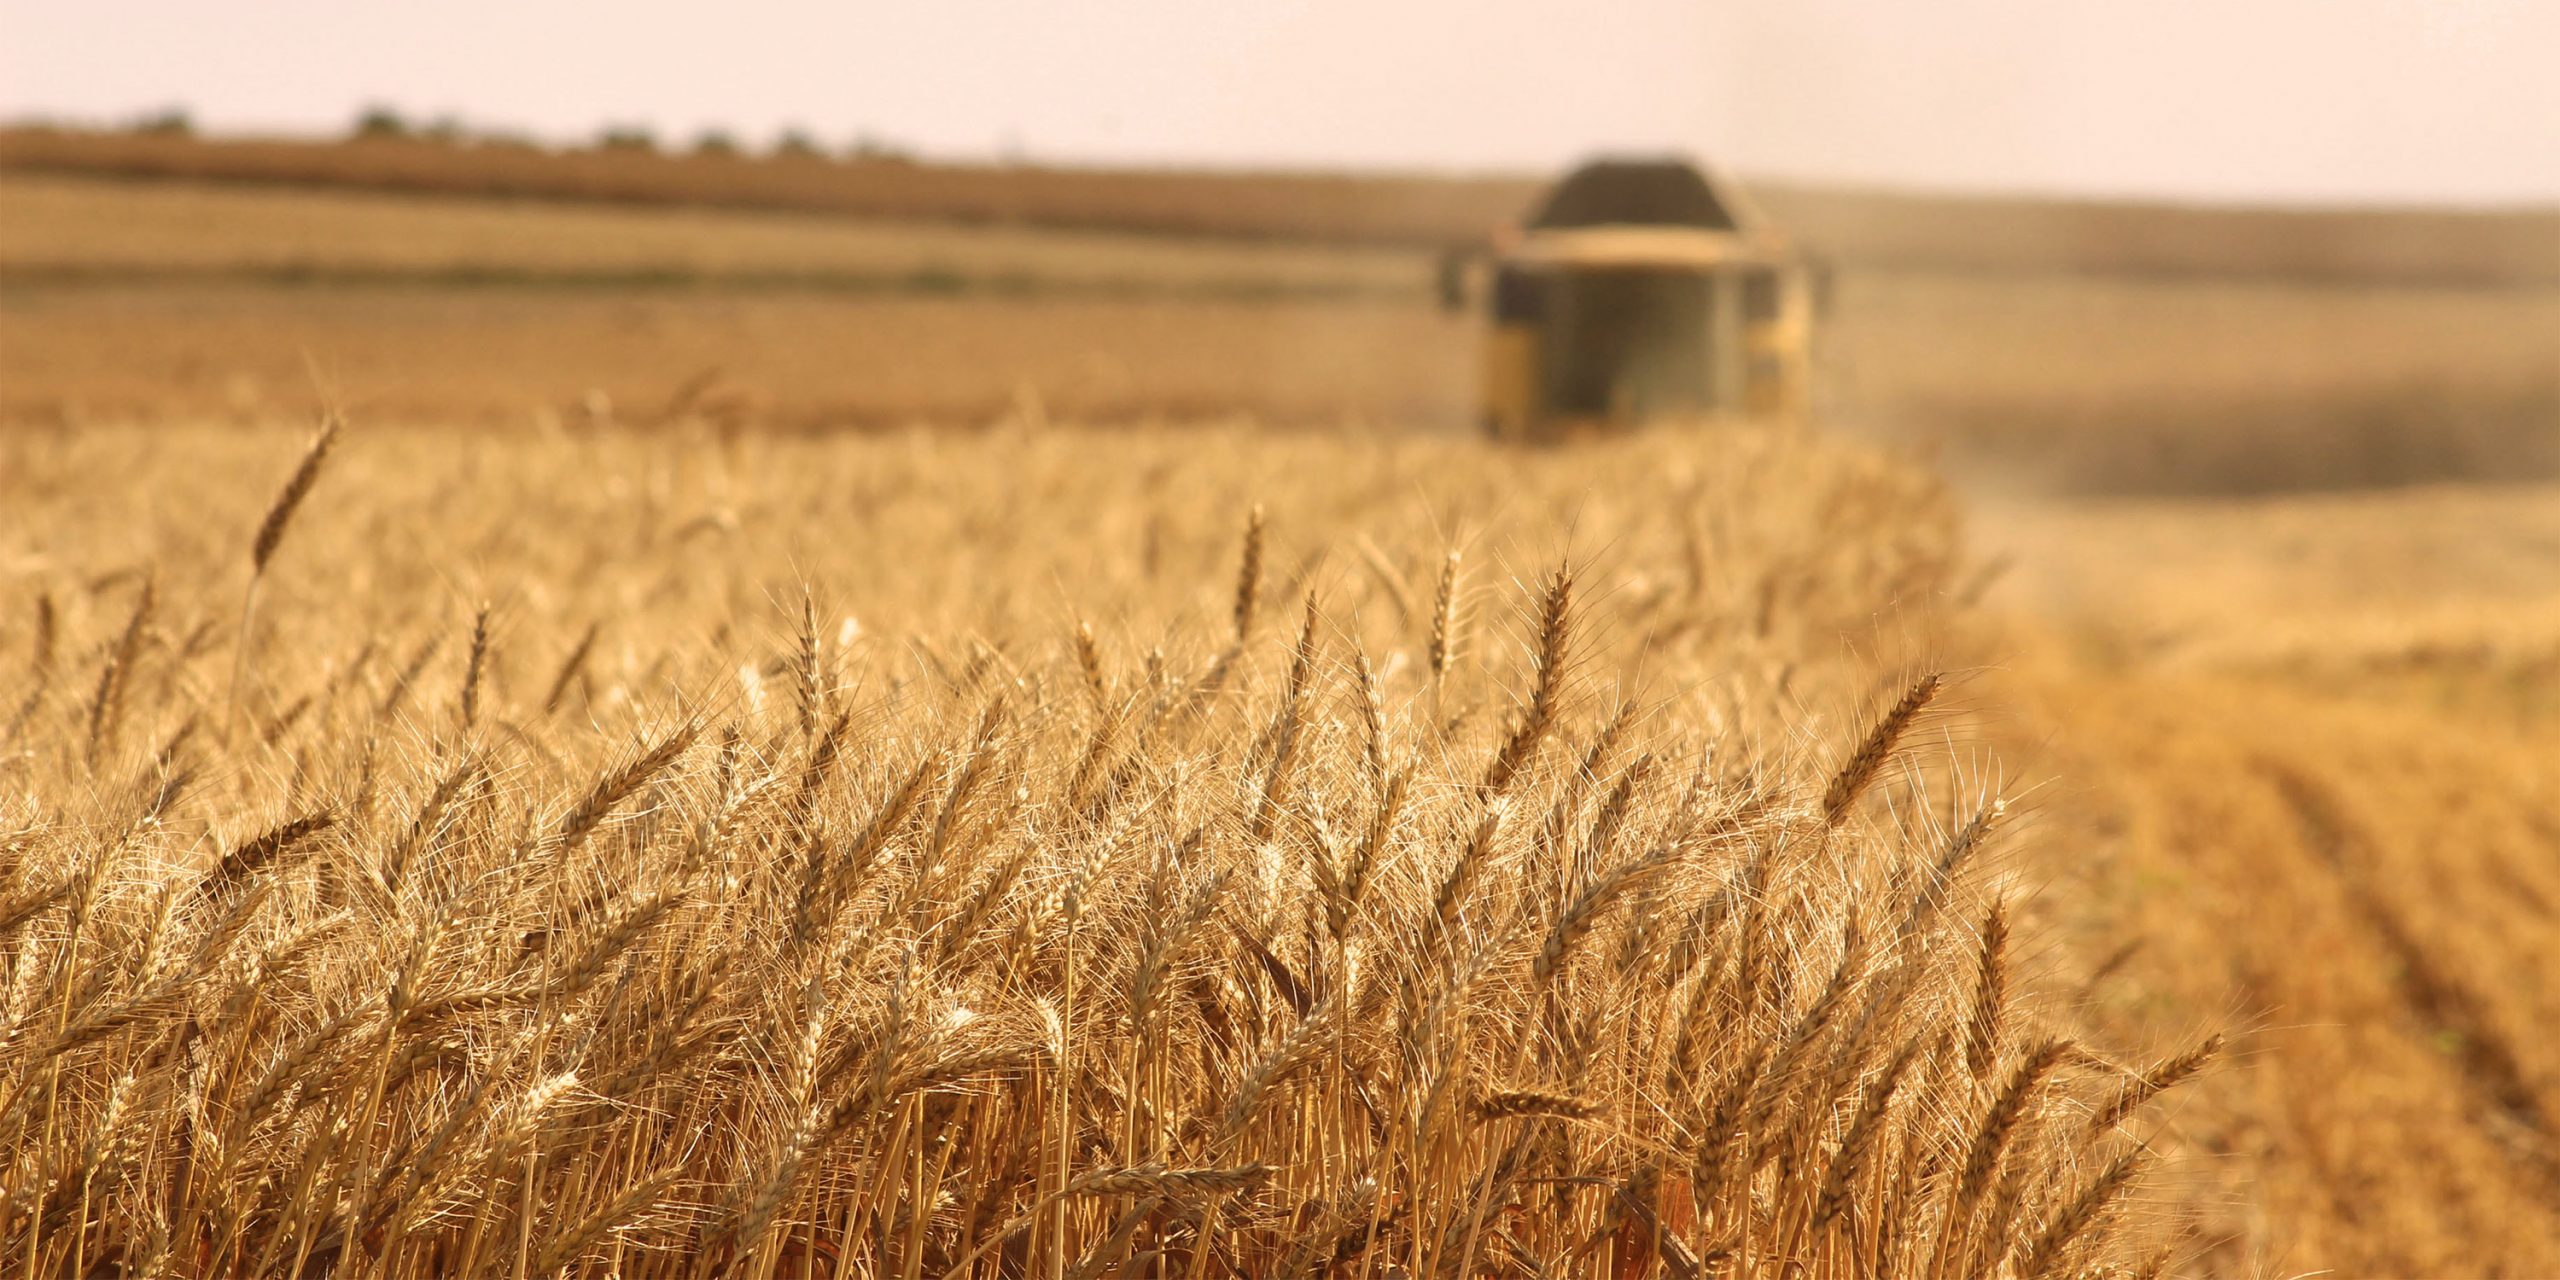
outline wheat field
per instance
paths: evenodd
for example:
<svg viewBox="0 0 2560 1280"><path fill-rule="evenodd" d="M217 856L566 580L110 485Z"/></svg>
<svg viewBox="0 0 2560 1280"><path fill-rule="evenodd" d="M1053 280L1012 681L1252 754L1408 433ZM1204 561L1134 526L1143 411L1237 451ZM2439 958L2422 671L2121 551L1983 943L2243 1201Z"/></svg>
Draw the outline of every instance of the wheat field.
<svg viewBox="0 0 2560 1280"><path fill-rule="evenodd" d="M2483 239L2446 258L2427 218L1947 207L1860 227L1825 313L1819 428L1714 427L1519 452L1466 440L1479 319L1434 305L1429 252L1327 219L1441 215L1365 178L1199 204L1254 177L1014 174L1022 221L987 226L925 165L903 222L688 204L761 165L692 156L655 171L704 185L612 205L5 172L0 209L0 1274L1029 1276L2544 1275L2560 1268L2560 1006L2551 923L2560 900L2560 535L2549 275ZM2096 257L2024 232L2097 217ZM1075 191L1137 201L1088 228Z"/></svg>
<svg viewBox="0 0 2560 1280"><path fill-rule="evenodd" d="M2208 1063L2219 1040L2117 1043L2050 998L2020 917L2003 776L1964 726L1979 573L1936 481L1874 453L1779 430L1671 431L1532 454L1404 435L1034 427L809 441L682 419L654 432L167 426L1 435L0 624L0 1256L23 1275L991 1276L2154 1275L2191 1251L2158 1096Z"/></svg>

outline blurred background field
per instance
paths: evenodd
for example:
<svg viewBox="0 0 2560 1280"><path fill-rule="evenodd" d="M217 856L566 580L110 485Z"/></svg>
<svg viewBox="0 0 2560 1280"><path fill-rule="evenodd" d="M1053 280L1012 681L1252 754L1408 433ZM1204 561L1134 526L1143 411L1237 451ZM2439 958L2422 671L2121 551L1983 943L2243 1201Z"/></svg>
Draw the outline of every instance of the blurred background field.
<svg viewBox="0 0 2560 1280"><path fill-rule="evenodd" d="M410 142L262 144L15 131L0 146L0 418L29 421L305 411L308 350L366 411L400 419L504 422L609 411L641 422L687 396L789 428L988 421L1026 409L1084 419L1238 416L1293 423L1394 422L1463 431L1475 412L1479 325L1440 306L1438 268L1532 201L1530 180L1074 171L808 158L577 153ZM1818 416L1887 442L1931 448L1988 482L2116 491L2248 491L2560 474L2560 223L2552 213L2257 212L1753 189L1828 267Z"/></svg>

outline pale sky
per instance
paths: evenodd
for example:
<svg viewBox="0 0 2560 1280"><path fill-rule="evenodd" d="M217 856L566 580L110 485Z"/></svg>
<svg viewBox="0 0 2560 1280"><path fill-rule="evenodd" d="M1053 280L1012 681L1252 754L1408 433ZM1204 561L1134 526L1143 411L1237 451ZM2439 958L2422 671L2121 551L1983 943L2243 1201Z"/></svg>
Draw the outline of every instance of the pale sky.
<svg viewBox="0 0 2560 1280"><path fill-rule="evenodd" d="M757 142L792 124L835 144L864 132L933 155L1094 162L1545 170L1594 150L1684 150L1741 173L1927 188L2287 202L2560 203L2560 0L1547 0L922 0L882 3L497 0L0 0L0 117L106 122L176 103L213 131L336 132L369 101L562 140L587 137L604 122L639 121L678 141L713 126Z"/></svg>

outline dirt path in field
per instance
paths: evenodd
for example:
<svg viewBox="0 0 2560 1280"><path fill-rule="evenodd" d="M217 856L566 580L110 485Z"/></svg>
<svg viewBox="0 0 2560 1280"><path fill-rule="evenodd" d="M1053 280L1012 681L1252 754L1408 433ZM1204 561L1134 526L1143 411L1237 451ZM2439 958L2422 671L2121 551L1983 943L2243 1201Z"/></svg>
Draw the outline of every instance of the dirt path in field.
<svg viewBox="0 0 2560 1280"><path fill-rule="evenodd" d="M2184 1197L2205 1211L2204 1268L2221 1273L2399 1275L2560 1274L2560 821L2560 722L2546 712L2560 575L2560 495L2434 493L2384 500L1996 512L1984 532L2019 558L2002 600L2020 615L2016 661L1986 678L2013 719L1999 731L2048 778L2022 843L2047 888L2036 905L2064 970L2095 976L2080 994L2090 1020L2111 1038L2182 1041L2213 1025L2235 1032L2232 1054L2163 1134L2186 1155Z"/></svg>

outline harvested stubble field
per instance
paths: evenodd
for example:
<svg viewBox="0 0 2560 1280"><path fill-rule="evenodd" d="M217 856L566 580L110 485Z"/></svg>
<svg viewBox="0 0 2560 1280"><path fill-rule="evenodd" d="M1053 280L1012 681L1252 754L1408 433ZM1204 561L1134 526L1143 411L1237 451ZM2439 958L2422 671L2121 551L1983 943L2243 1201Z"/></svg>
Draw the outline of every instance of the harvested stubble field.
<svg viewBox="0 0 2560 1280"><path fill-rule="evenodd" d="M684 423L658 433L501 434L349 428L310 453L287 431L177 427L0 436L12 699L0 779L0 1123L9 1135L0 1247L30 1275L2147 1275L2191 1251L2152 1174L2182 1143L2151 1101L2210 1055L2213 1040L2113 1044L2075 1031L2016 970L1999 775L1966 753L1931 665L1978 643L1956 601L1974 586L1945 494L1901 464L1795 435L1666 433L1557 452L1260 431L920 433L815 443Z"/></svg>
<svg viewBox="0 0 2560 1280"><path fill-rule="evenodd" d="M2010 721L1992 736L2023 771L2056 780L2037 806L2056 916L2051 942L2079 984L2072 1004L2099 1026L2153 1030L2223 1011L2235 1022L2231 1056L2191 1090L2177 1121L2212 1158L2193 1162L2206 1237L2229 1242L2215 1270L2283 1274L2542 1276L2560 1269L2560 1053L2548 1031L2560 1016L2560 738L2560 490L2454 486L2248 499L2173 497L1974 504L1968 526L1986 554L2015 557L1985 607L2013 619L2011 657L1985 697Z"/></svg>

